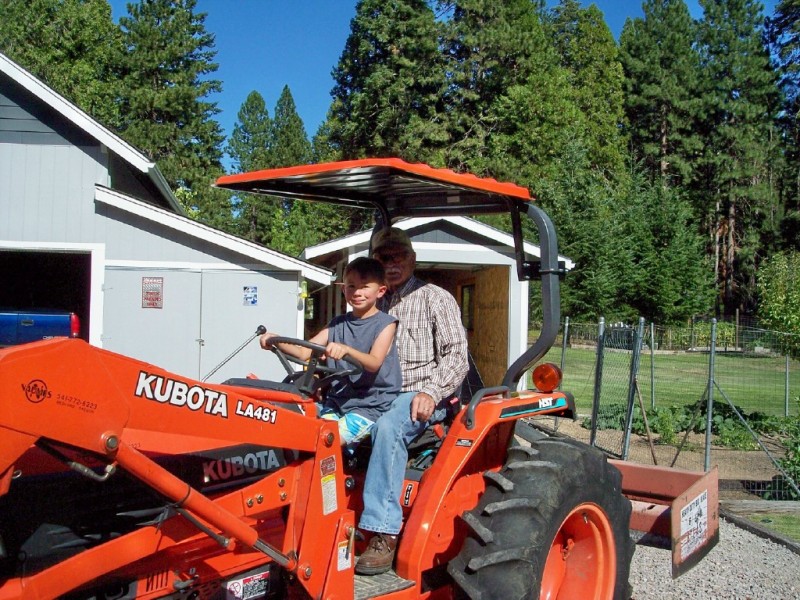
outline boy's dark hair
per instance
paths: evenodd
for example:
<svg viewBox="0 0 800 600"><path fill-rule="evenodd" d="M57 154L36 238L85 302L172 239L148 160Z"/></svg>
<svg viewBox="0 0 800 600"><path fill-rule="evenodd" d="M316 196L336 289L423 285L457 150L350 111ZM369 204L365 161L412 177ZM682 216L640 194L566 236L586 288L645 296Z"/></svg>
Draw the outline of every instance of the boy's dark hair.
<svg viewBox="0 0 800 600"><path fill-rule="evenodd" d="M345 267L343 277L352 272L357 274L364 280L376 282L385 286L385 271L383 265L376 259L365 257L358 257L352 261Z"/></svg>

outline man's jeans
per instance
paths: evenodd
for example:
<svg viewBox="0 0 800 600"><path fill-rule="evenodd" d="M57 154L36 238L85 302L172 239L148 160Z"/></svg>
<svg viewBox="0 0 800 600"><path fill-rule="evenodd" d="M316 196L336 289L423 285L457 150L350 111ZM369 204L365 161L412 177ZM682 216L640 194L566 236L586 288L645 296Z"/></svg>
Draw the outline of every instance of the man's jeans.
<svg viewBox="0 0 800 600"><path fill-rule="evenodd" d="M402 523L402 512L400 500L408 458L407 446L412 442L430 425L444 420L447 414L446 402L440 402L429 421L412 423L410 416L411 401L417 392L406 392L401 394L394 400L390 409L378 418L372 430L372 450L365 481L363 495L364 509L359 524L360 528L369 531L394 535L399 534Z"/></svg>

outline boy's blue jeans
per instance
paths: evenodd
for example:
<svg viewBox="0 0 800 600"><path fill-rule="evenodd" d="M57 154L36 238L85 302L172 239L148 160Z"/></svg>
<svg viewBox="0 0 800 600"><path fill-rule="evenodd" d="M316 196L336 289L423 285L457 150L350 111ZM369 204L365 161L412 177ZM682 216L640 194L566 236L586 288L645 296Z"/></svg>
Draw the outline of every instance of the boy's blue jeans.
<svg viewBox="0 0 800 600"><path fill-rule="evenodd" d="M378 418L372 430L372 449L365 481L363 495L364 509L359 522L359 528L369 531L394 535L399 534L402 523L402 511L400 500L408 458L407 446L413 441L430 425L444 420L447 414L446 403L440 402L428 422L412 422L410 416L411 401L417 392L405 392L397 396L389 410Z"/></svg>

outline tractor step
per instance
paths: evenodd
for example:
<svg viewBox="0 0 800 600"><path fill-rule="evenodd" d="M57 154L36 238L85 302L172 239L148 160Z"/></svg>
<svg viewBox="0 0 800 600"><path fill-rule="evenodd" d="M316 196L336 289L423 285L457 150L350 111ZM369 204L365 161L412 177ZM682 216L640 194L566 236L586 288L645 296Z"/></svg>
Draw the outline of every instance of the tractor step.
<svg viewBox="0 0 800 600"><path fill-rule="evenodd" d="M368 576L356 575L354 585L354 596L355 600L365 600L409 588L415 585L414 581L404 579L400 577L392 570L382 574Z"/></svg>

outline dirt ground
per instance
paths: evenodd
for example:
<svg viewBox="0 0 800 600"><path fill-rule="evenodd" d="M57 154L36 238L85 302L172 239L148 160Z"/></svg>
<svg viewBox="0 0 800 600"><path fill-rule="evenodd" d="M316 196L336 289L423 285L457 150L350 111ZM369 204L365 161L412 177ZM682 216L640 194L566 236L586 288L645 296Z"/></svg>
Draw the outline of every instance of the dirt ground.
<svg viewBox="0 0 800 600"><path fill-rule="evenodd" d="M742 451L711 445L710 466L718 466L721 498L732 499L752 498L759 488L763 488L779 472L767 453L777 460L783 455L784 449L777 440L761 439L766 450ZM705 434L688 434L680 453L677 446L660 444L655 435L651 444L646 437L632 434L630 442L627 460L643 464L665 466L701 472L705 470ZM581 420L561 419L543 417L534 422L537 427L553 430L560 434L586 442L590 442L590 430L581 426ZM619 457L623 446L623 435L621 431L605 430L597 433L595 445ZM681 434L679 442L684 442Z"/></svg>

